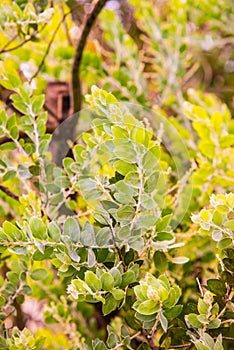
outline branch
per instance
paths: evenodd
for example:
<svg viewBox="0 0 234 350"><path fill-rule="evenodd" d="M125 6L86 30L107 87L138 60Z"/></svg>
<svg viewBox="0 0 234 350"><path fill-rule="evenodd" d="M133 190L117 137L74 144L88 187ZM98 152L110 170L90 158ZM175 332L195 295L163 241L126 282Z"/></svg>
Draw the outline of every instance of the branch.
<svg viewBox="0 0 234 350"><path fill-rule="evenodd" d="M37 70L30 79L29 82L31 83L34 78L38 75L42 68L46 59L47 55L48 55L53 42L58 31L61 25L64 21L66 17L70 14L72 10L71 10L66 13L65 13L60 21L57 26L49 42L47 48L39 65Z"/></svg>
<svg viewBox="0 0 234 350"><path fill-rule="evenodd" d="M18 201L19 201L19 196L10 191L8 188L2 185L0 185L0 190L10 197Z"/></svg>
<svg viewBox="0 0 234 350"><path fill-rule="evenodd" d="M67 40L70 46L73 46L73 43L71 38L69 32L68 26L66 20L64 20L63 24L65 33L67 38ZM64 16L65 12L64 14L64 9L62 5L59 7L62 15Z"/></svg>
<svg viewBox="0 0 234 350"><path fill-rule="evenodd" d="M72 97L73 109L73 113L80 111L82 103L82 98L81 83L79 75L80 71L80 67L83 53L88 36L91 30L93 25L102 9L105 5L108 0L99 0L95 5L91 13L87 16L79 41L77 45L74 59L72 67Z"/></svg>
<svg viewBox="0 0 234 350"><path fill-rule="evenodd" d="M155 345L153 340L151 336L149 336L149 334L145 331L147 330L142 329L141 333L142 333L145 338L147 342L150 347L150 349L155 350L160 350L158 349L160 348Z"/></svg>
<svg viewBox="0 0 234 350"><path fill-rule="evenodd" d="M16 33L2 48L0 51L0 53L5 52L4 50L15 40L17 39L18 35L18 33Z"/></svg>
<svg viewBox="0 0 234 350"><path fill-rule="evenodd" d="M13 47L8 49L7 48L10 44L11 42L17 38L17 35L15 36L7 42L4 46L0 51L0 54L13 51L23 46L28 42L32 40L36 35L44 29L47 24L44 24L41 29L39 32L39 30L33 31L33 33L26 39L20 43Z"/></svg>
<svg viewBox="0 0 234 350"><path fill-rule="evenodd" d="M188 344L174 345L168 348L168 350L171 349L176 349L185 348L185 346L188 350L189 349L195 344L191 343L186 343Z"/></svg>

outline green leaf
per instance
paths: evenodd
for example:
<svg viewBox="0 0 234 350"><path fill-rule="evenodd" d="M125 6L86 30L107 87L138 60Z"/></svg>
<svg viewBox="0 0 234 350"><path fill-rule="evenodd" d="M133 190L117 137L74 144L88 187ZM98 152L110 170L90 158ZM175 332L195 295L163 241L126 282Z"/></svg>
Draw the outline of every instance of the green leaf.
<svg viewBox="0 0 234 350"><path fill-rule="evenodd" d="M124 225L126 226L122 226L117 232L117 235L120 240L128 240L131 235L130 225Z"/></svg>
<svg viewBox="0 0 234 350"><path fill-rule="evenodd" d="M18 74L16 70L12 71L10 72L12 73L7 73L6 77L9 81L12 87L12 89L16 89L17 88L21 85L21 81Z"/></svg>
<svg viewBox="0 0 234 350"><path fill-rule="evenodd" d="M145 154L143 158L142 165L144 170L147 170L152 169L158 164L161 154L161 150L159 146L154 146L148 150Z"/></svg>
<svg viewBox="0 0 234 350"><path fill-rule="evenodd" d="M220 334L217 339L214 347L214 350L224 350L224 347L222 345L222 335Z"/></svg>
<svg viewBox="0 0 234 350"><path fill-rule="evenodd" d="M128 141L129 136L128 131L117 125L113 125L111 128L113 134L115 138L120 139L127 139Z"/></svg>
<svg viewBox="0 0 234 350"><path fill-rule="evenodd" d="M132 207L125 205L127 206L124 206L120 207L117 211L117 215L118 219L122 222L130 222L133 218L135 214L135 209Z"/></svg>
<svg viewBox="0 0 234 350"><path fill-rule="evenodd" d="M222 136L220 139L220 147L224 149L230 147L234 145L234 135L224 135L226 136Z"/></svg>
<svg viewBox="0 0 234 350"><path fill-rule="evenodd" d="M182 311L183 307L182 305L175 305L175 306L169 309L164 311L164 313L165 317L169 320L176 318Z"/></svg>
<svg viewBox="0 0 234 350"><path fill-rule="evenodd" d="M114 287L114 280L113 276L109 273L106 272L102 274L101 277L102 289L105 291L111 291Z"/></svg>
<svg viewBox="0 0 234 350"><path fill-rule="evenodd" d="M14 178L16 174L16 171L14 170L10 170L6 173L5 173L2 179L3 182L6 181L10 180Z"/></svg>
<svg viewBox="0 0 234 350"><path fill-rule="evenodd" d="M7 279L12 283L16 285L19 283L19 277L17 273L12 271L8 271L6 275L7 275Z"/></svg>
<svg viewBox="0 0 234 350"><path fill-rule="evenodd" d="M127 286L135 281L135 273L133 271L129 270L130 271L126 271L122 276L122 281L120 287L123 289L127 287L125 286Z"/></svg>
<svg viewBox="0 0 234 350"><path fill-rule="evenodd" d="M84 225L81 235L80 239L82 244L85 246L90 247L96 245L95 233L92 224L89 224L91 223L87 221Z"/></svg>
<svg viewBox="0 0 234 350"><path fill-rule="evenodd" d="M106 300L105 304L102 305L102 311L104 315L105 316L113 311L118 307L119 303L120 302L116 300L113 295L109 293L106 298Z"/></svg>
<svg viewBox="0 0 234 350"><path fill-rule="evenodd" d="M208 347L203 344L198 342L194 342L194 344L197 350L209 350L209 347Z"/></svg>
<svg viewBox="0 0 234 350"><path fill-rule="evenodd" d="M224 296L226 294L226 290L225 283L222 281L218 279L211 279L207 280L207 289L209 290L216 295L220 296Z"/></svg>
<svg viewBox="0 0 234 350"><path fill-rule="evenodd" d="M12 142L6 142L0 145L0 149L1 151L10 150L15 150L17 148L15 144Z"/></svg>
<svg viewBox="0 0 234 350"><path fill-rule="evenodd" d="M226 238L222 239L221 241L219 241L217 245L219 249L224 249L230 246L232 242L232 239L230 238Z"/></svg>
<svg viewBox="0 0 234 350"><path fill-rule="evenodd" d="M234 220L229 220L225 222L224 225L225 227L231 229L233 232L234 230Z"/></svg>
<svg viewBox="0 0 234 350"><path fill-rule="evenodd" d="M207 329L215 329L219 328L221 324L221 320L216 318L217 319L214 319L209 322L207 327L209 328Z"/></svg>
<svg viewBox="0 0 234 350"><path fill-rule="evenodd" d="M143 301L137 308L137 310L140 314L147 315L151 315L157 312L160 308L160 304L157 302L153 300L145 300L147 301Z"/></svg>
<svg viewBox="0 0 234 350"><path fill-rule="evenodd" d="M27 253L27 249L26 247L18 246L13 246L15 247L8 248L8 250L18 255L24 255L24 257Z"/></svg>
<svg viewBox="0 0 234 350"><path fill-rule="evenodd" d="M56 177L56 178L54 182L54 184L60 187L61 188L67 188L71 186L70 180L69 180L67 176L60 176Z"/></svg>
<svg viewBox="0 0 234 350"><path fill-rule="evenodd" d="M149 141L149 137L147 132L144 126L142 125L138 126L135 126L132 128L130 136L133 141L137 143L145 145L147 148Z"/></svg>
<svg viewBox="0 0 234 350"><path fill-rule="evenodd" d="M107 227L105 227L98 231L96 238L97 245L100 247L110 244L111 244L112 238L110 229Z"/></svg>
<svg viewBox="0 0 234 350"><path fill-rule="evenodd" d="M78 188L79 189L82 191L88 191L96 189L96 182L93 180L89 178L84 178L86 179L81 179L77 182Z"/></svg>
<svg viewBox="0 0 234 350"><path fill-rule="evenodd" d="M155 238L156 241L168 241L173 240L174 236L171 233L167 232L159 232Z"/></svg>
<svg viewBox="0 0 234 350"><path fill-rule="evenodd" d="M13 139L15 140L18 139L19 134L18 127L16 126L14 126L9 129L10 135L12 138Z"/></svg>
<svg viewBox="0 0 234 350"><path fill-rule="evenodd" d="M24 179L28 179L32 177L32 175L29 170L28 167L23 164L19 164L17 170L20 177Z"/></svg>
<svg viewBox="0 0 234 350"><path fill-rule="evenodd" d="M141 251L144 247L144 239L141 237L131 237L128 241L129 246L133 249L139 251Z"/></svg>
<svg viewBox="0 0 234 350"><path fill-rule="evenodd" d="M114 280L114 285L115 287L119 287L120 286L122 281L122 277L119 270L118 269L114 267L114 269L113 267L110 271L109 269L109 273L113 276Z"/></svg>
<svg viewBox="0 0 234 350"><path fill-rule="evenodd" d="M108 332L107 344L110 349L114 349L117 344L118 344L119 338L117 334L113 331L112 332Z"/></svg>
<svg viewBox="0 0 234 350"><path fill-rule="evenodd" d="M85 274L85 280L86 284L90 287L93 292L100 291L102 287L102 284L99 278L91 271L86 271Z"/></svg>
<svg viewBox="0 0 234 350"><path fill-rule="evenodd" d="M32 289L29 287L31 286L25 285L22 287L22 292L27 295L31 295L32 293Z"/></svg>
<svg viewBox="0 0 234 350"><path fill-rule="evenodd" d="M160 251L156 251L154 254L153 258L155 266L156 269L161 273L165 272L166 271L168 267L168 263L167 259L166 254Z"/></svg>
<svg viewBox="0 0 234 350"><path fill-rule="evenodd" d="M59 227L56 223L56 222L53 221L49 223L48 228L48 233L50 238L51 236L51 239L55 242L60 242L61 238L61 232Z"/></svg>
<svg viewBox="0 0 234 350"><path fill-rule="evenodd" d="M47 232L46 227L42 220L34 216L29 219L29 223L30 227L33 237L38 239L45 240L47 237Z"/></svg>
<svg viewBox="0 0 234 350"><path fill-rule="evenodd" d="M77 220L71 217L69 218L67 218L64 224L64 228L63 232L65 236L66 235L69 236L74 243L78 243L79 242L81 237L80 232L80 228Z"/></svg>
<svg viewBox="0 0 234 350"><path fill-rule="evenodd" d="M6 300L6 299L2 296L0 294L0 306L1 308L4 304L5 306Z"/></svg>
<svg viewBox="0 0 234 350"><path fill-rule="evenodd" d="M30 109L28 105L23 102L25 101L15 101L14 103L13 101L13 106L20 112L23 114L30 114Z"/></svg>
<svg viewBox="0 0 234 350"><path fill-rule="evenodd" d="M2 337L0 335L0 349L5 350L9 350L9 347L6 340Z"/></svg>
<svg viewBox="0 0 234 350"><path fill-rule="evenodd" d="M156 215L152 214L148 214L140 213L136 221L136 226L140 228L144 228L147 229L153 226L154 226L158 219L158 217Z"/></svg>
<svg viewBox="0 0 234 350"><path fill-rule="evenodd" d="M115 151L114 151L117 158L118 158L121 160L131 164L136 163L137 159L137 155L131 143L129 141L129 143L116 146Z"/></svg>
<svg viewBox="0 0 234 350"><path fill-rule="evenodd" d="M210 334L204 333L204 339L206 344L208 345L209 349L213 349L214 347L214 342L213 338L209 335Z"/></svg>
<svg viewBox="0 0 234 350"><path fill-rule="evenodd" d="M33 260L37 261L41 261L49 258L53 253L53 247L47 246L46 245L44 253L40 252L39 250L35 251L35 253L33 255Z"/></svg>
<svg viewBox="0 0 234 350"><path fill-rule="evenodd" d="M199 316L193 313L189 314L187 317L188 321L191 325L193 327L198 328L202 328L203 326L203 324L199 321L197 317Z"/></svg>
<svg viewBox="0 0 234 350"><path fill-rule="evenodd" d="M167 332L168 325L168 321L166 317L164 315L160 309L159 315L159 319L162 327L165 333Z"/></svg>
<svg viewBox="0 0 234 350"><path fill-rule="evenodd" d="M206 315L201 315L203 314L197 316L198 321L202 323L202 324L206 324L205 325L209 323L208 318Z"/></svg>
<svg viewBox="0 0 234 350"><path fill-rule="evenodd" d="M188 262L189 260L190 259L186 257L182 257L182 256L180 257L176 257L171 259L172 262L176 264L184 264Z"/></svg>
<svg viewBox="0 0 234 350"><path fill-rule="evenodd" d="M48 273L45 269L39 268L34 270L33 270L31 274L30 273L30 277L34 280L43 280L47 278L48 274Z"/></svg>
<svg viewBox="0 0 234 350"><path fill-rule="evenodd" d="M112 292L113 297L117 300L122 300L125 296L125 292L123 290L119 289L112 289L111 294Z"/></svg>
<svg viewBox="0 0 234 350"><path fill-rule="evenodd" d="M117 172L124 176L128 174L129 172L136 171L136 165L132 164L129 164L129 163L122 160L118 160L116 161L115 161L113 165Z"/></svg>
<svg viewBox="0 0 234 350"><path fill-rule="evenodd" d="M203 299L199 298L198 303L198 310L200 314L207 314L209 309L209 304L204 301Z"/></svg>
<svg viewBox="0 0 234 350"><path fill-rule="evenodd" d="M42 109L44 102L45 98L44 95L40 95L38 96L34 96L32 99L32 111L34 115L38 115L39 113Z"/></svg>
<svg viewBox="0 0 234 350"><path fill-rule="evenodd" d="M0 114L0 125L6 125L7 121L7 115L5 110L3 109L1 109Z"/></svg>
<svg viewBox="0 0 234 350"><path fill-rule="evenodd" d="M22 239L22 234L21 230L18 229L15 225L8 221L4 221L3 225L3 229L6 234L13 240L17 241Z"/></svg>

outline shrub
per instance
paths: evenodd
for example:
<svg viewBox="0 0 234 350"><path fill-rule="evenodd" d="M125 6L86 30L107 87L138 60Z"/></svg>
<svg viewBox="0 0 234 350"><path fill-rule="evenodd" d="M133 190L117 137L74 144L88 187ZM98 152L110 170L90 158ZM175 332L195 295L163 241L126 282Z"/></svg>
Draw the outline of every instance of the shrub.
<svg viewBox="0 0 234 350"><path fill-rule="evenodd" d="M233 277L233 194L212 194L209 206L191 217L195 224L186 239L186 227L190 225L190 219L184 224L173 220L178 204L172 197L178 198L178 193L191 188L190 170L182 179L176 174L174 161L162 143L162 124L155 134L148 121L135 118L128 106L118 102L114 96L96 87L92 87L92 94L86 97L92 111L91 129L81 135L71 147L72 155L64 157L62 168L53 163L48 148L51 137L45 131L46 115L42 110L44 95L35 95L27 83L22 84L17 74L7 75L7 80L2 82L15 92L11 97L13 104L24 116L6 115L5 110L1 112L0 133L11 140L0 146L2 182L10 189L6 201L11 207L12 218L4 221L0 233L2 263L5 271L1 281L1 320L3 327L0 348L11 349L38 349L59 347L49 334L38 331L34 335L28 330L8 329L7 322L13 314L19 319L20 304L32 297L45 301L44 314L45 323L61 327L63 347L71 349L146 349L171 348L176 345L194 344L197 350L222 350L224 340L230 335L233 311L232 295ZM220 123L213 123L203 109L189 106L189 111L199 135L203 140L203 132L209 125L211 138L207 141L212 145L212 135L219 135L219 141L225 145L215 154L223 165L232 151L232 137L228 138L226 126L230 117L220 117ZM187 273L191 273L196 265L196 260L187 248L195 246L197 235L204 246L198 258L204 260L204 264L212 262L212 279L207 273L204 280L197 279L199 290L196 285L185 286ZM199 169L215 160L201 140L198 164ZM209 247L214 247L212 240L217 244L215 260ZM206 177L204 181L195 182L195 189L208 183ZM218 188L214 182L211 193ZM21 137L22 132L26 134L26 139ZM103 325L99 331L99 322Z"/></svg>

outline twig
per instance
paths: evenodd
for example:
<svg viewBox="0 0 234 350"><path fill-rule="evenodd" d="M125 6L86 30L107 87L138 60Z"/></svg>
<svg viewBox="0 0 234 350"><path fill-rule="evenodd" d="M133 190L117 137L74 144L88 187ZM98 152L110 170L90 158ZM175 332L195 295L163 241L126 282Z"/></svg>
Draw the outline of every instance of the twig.
<svg viewBox="0 0 234 350"><path fill-rule="evenodd" d="M63 25L64 29L67 39L68 42L70 46L73 46L73 43L69 33L68 26L66 20L64 20ZM59 7L62 15L64 15L64 9L62 5Z"/></svg>
<svg viewBox="0 0 234 350"><path fill-rule="evenodd" d="M192 343L186 343L188 344L175 345L171 345L168 349L168 350L171 349L178 349L188 347L189 350L194 344ZM234 338L230 337L228 337L222 336L223 341L224 340L227 340L234 341ZM160 350L164 350L165 349L164 347L160 347ZM214 337L215 341L217 338L218 337Z"/></svg>
<svg viewBox="0 0 234 350"><path fill-rule="evenodd" d="M38 75L41 70L43 65L44 65L45 60L49 52L56 35L61 25L64 21L67 16L71 13L73 9L64 14L62 18L58 24L47 46L47 48L39 65L36 72L33 75L30 79L29 82L31 83L34 78Z"/></svg>
<svg viewBox="0 0 234 350"><path fill-rule="evenodd" d="M44 29L47 24L44 24L39 32L39 30L34 31L29 37L17 45L11 48L7 49L6 48L12 41L16 39L17 35L15 36L11 39L9 41L0 51L0 54L13 51L23 46L28 42L32 40L38 33Z"/></svg>
<svg viewBox="0 0 234 350"><path fill-rule="evenodd" d="M17 38L18 34L19 33L16 33L2 48L0 52L2 52L4 50Z"/></svg>
<svg viewBox="0 0 234 350"><path fill-rule="evenodd" d="M176 349L188 347L189 350L194 344L192 343L186 343L188 344L174 345L168 348L168 350L171 349ZM164 349L163 347L162 349Z"/></svg>
<svg viewBox="0 0 234 350"><path fill-rule="evenodd" d="M59 121L59 119L57 115L55 115L57 114L53 112L49 106L45 103L44 105L44 109L57 121Z"/></svg>
<svg viewBox="0 0 234 350"><path fill-rule="evenodd" d="M229 337L223 336L222 337L223 340L227 340L234 341L234 338L233 337Z"/></svg>
<svg viewBox="0 0 234 350"><path fill-rule="evenodd" d="M10 197L18 201L19 201L19 196L15 194L6 187L0 184L0 190Z"/></svg>
<svg viewBox="0 0 234 350"><path fill-rule="evenodd" d="M73 109L73 113L80 111L82 103L82 96L80 76L79 75L83 52L88 36L91 30L94 23L102 9L105 5L108 0L99 0L95 5L91 13L87 16L79 41L77 45L75 54L72 67L72 97Z"/></svg>
<svg viewBox="0 0 234 350"><path fill-rule="evenodd" d="M160 348L155 345L153 340L151 336L149 336L149 335L143 328L142 331L141 331L145 338L148 344L152 350L160 350L158 349Z"/></svg>
<svg viewBox="0 0 234 350"><path fill-rule="evenodd" d="M123 264L124 271L126 271L126 266L123 258L122 255L121 251L117 244L115 238L116 240L115 232L113 227L112 222L111 220L108 220L108 224L109 224L112 237L113 241L113 244L116 250L119 257L120 262Z"/></svg>

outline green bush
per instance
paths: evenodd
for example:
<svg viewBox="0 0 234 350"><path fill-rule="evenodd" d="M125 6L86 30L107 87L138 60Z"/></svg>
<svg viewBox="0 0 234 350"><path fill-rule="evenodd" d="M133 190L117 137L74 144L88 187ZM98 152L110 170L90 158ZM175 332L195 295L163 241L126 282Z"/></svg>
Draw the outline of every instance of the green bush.
<svg viewBox="0 0 234 350"><path fill-rule="evenodd" d="M103 8L93 29L94 35L87 40L78 74L82 84L83 110L64 121L52 115L47 103L48 81L69 82L78 38L83 27L78 16L88 16L93 6L71 2L17 1L3 2L0 6L0 86L0 309L0 349L47 350L164 349L228 350L233 348L234 221L234 125L232 116L233 70L233 7L230 1L180 0L153 1L120 0L115 11ZM52 133L48 133L48 118L54 118L60 126Z"/></svg>
<svg viewBox="0 0 234 350"><path fill-rule="evenodd" d="M21 305L28 296L46 300L45 320L48 324L61 323L65 325L64 335L67 339L67 348L103 349L156 347L156 343L166 347L191 342L199 349L222 349L222 334L227 334L232 313L233 257L233 228L234 194L211 194L211 208L203 209L192 217L193 222L200 227L199 234L204 245L210 245L212 240L217 243L217 255L217 272L203 283L193 296L186 296L185 274L193 269L193 258L183 246L196 244L196 227L192 229L192 237L187 238L181 231L179 221L172 230L173 215L178 204L174 199L184 187L184 178L180 179L173 172L173 160L161 142L161 129L156 136L147 122L136 119L127 105L118 102L113 95L95 87L87 98L91 108L95 113L90 131L82 133L72 148L72 157L64 157L62 169L51 162L48 150L50 135L45 133L46 114L42 111L43 95L34 96L26 83L22 85L16 74L9 75L2 83L16 92L11 96L14 107L24 113L24 117L8 116L2 111L0 131L11 140L1 146L2 182L12 189L17 186L19 201L10 201L15 217L12 221L5 220L0 231L2 261L8 270L1 282L1 318L3 326L9 316L16 313L16 305ZM218 155L223 167L232 151L232 135L227 136L226 123L211 126L212 121L205 110L198 106L186 105L200 137L204 137L202 131L209 125L210 135L217 133L222 146ZM22 332L6 329L2 334L1 342L6 349L26 348L23 338L27 338L27 348L34 349L44 348L39 334L35 339L26 328ZM108 337L105 343L102 333L91 326L88 331L81 320L89 313L92 319L96 312L107 326ZM202 141L197 145L203 153L193 174L196 180L201 169L218 163L211 153L203 152ZM208 182L204 175L202 181L194 181L194 191ZM229 116L224 108L219 114L228 124ZM71 215L66 216L61 208L64 203L70 211ZM27 143L19 135L19 130L27 134ZM11 158L15 150L19 151L19 159ZM217 179L212 184L211 191L216 191ZM72 328L72 339L66 331ZM100 337L93 341L91 334ZM206 247L203 254L210 251ZM218 337L216 343L212 339Z"/></svg>

